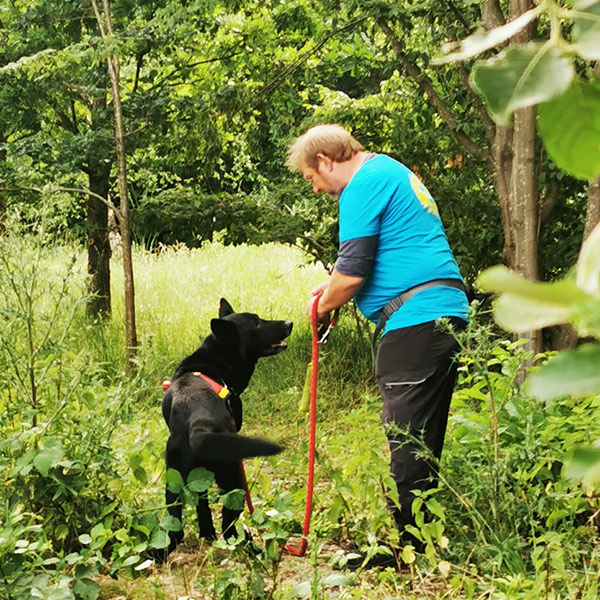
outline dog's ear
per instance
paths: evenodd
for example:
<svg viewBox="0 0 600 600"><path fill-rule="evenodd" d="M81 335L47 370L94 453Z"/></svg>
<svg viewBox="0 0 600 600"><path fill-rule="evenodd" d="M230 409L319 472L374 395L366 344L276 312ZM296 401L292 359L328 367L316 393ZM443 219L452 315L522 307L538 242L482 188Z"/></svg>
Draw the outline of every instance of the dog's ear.
<svg viewBox="0 0 600 600"><path fill-rule="evenodd" d="M228 344L239 344L240 338L238 330L235 324L230 321L222 319L211 319L211 332L221 341Z"/></svg>
<svg viewBox="0 0 600 600"><path fill-rule="evenodd" d="M221 298L220 302L219 313L219 318L221 319L229 315L234 313L234 310L225 298Z"/></svg>

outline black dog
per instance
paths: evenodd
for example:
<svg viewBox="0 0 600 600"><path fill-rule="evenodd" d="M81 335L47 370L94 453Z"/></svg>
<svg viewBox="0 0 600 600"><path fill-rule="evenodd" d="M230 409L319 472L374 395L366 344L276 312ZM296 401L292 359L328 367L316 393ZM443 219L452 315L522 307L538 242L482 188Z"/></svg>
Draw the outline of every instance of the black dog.
<svg viewBox="0 0 600 600"><path fill-rule="evenodd" d="M192 468L204 467L214 473L216 482L223 492L244 488L240 461L247 457L272 455L280 452L282 447L269 441L237 434L242 425L242 407L240 395L247 386L259 358L277 354L287 348L283 341L291 332L293 323L289 321L264 320L252 313L236 313L225 299L221 299L218 319L211 319L211 333L194 353L183 360L176 369L162 402L162 412L170 431L166 452L166 467L178 470L185 481ZM197 511L200 538L216 539L216 535L206 492L199 495ZM182 503L179 495L166 488L166 497L169 513L181 521ZM225 535L242 512L224 507L222 511L222 531ZM183 531L171 532L169 547L157 558L165 558L183 538Z"/></svg>

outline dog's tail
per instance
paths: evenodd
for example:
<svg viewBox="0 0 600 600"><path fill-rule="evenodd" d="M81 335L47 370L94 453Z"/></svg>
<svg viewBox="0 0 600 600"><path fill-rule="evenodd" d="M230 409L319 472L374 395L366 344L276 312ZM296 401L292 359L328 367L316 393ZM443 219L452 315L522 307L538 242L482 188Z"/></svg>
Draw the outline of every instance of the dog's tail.
<svg viewBox="0 0 600 600"><path fill-rule="evenodd" d="M268 456L276 454L282 451L283 447L275 443L261 438L244 436L232 433L216 433L194 430L190 431L190 446L194 455L199 459L214 462L235 462L252 456Z"/></svg>

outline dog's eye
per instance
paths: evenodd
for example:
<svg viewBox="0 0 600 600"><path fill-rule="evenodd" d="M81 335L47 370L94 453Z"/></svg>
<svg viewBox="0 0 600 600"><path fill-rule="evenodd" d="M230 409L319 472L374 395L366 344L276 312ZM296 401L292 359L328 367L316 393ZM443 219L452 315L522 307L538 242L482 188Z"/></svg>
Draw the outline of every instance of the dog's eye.
<svg viewBox="0 0 600 600"><path fill-rule="evenodd" d="M260 321L256 320L258 321L255 321L254 326L254 328L259 328L260 326Z"/></svg>

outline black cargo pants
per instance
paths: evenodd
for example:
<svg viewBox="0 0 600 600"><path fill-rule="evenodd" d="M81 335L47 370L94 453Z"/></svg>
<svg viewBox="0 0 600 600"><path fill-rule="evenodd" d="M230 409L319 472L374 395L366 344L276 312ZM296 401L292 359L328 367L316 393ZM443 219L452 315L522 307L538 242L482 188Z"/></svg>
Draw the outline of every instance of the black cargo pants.
<svg viewBox="0 0 600 600"><path fill-rule="evenodd" d="M384 335L378 348L375 364L375 372L383 402L382 418L389 442L391 454L390 470L398 491L399 507L389 499L388 504L402 539L416 546L421 546L414 537L403 531L406 525L415 525L411 507L415 489L426 490L436 485L436 477L432 463L417 454L423 455L423 447L412 437L422 440L437 459L441 456L451 399L456 380L457 365L454 359L459 346L450 333L439 330L434 321L390 331ZM464 329L466 321L452 316L450 321L456 331Z"/></svg>

